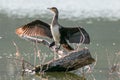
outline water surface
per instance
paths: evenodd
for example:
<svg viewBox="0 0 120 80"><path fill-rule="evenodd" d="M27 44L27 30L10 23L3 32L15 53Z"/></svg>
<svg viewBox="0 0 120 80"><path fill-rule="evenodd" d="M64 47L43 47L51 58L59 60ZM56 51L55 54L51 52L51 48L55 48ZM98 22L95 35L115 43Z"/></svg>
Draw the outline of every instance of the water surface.
<svg viewBox="0 0 120 80"><path fill-rule="evenodd" d="M95 0L92 2L87 1L89 0L80 1L82 0L76 0L76 2L71 0L69 0L69 2L66 1L65 5L63 5L63 0L59 1L54 1L56 0L50 1L38 0L34 0L34 4L32 0L28 1L20 0L20 3L16 2L16 0L12 0L12 3L10 0L2 0L0 2L0 80L40 80L44 79L53 80L76 80L76 79L80 80L84 78L86 79L87 80L119 80L120 78L120 73L114 72L114 73L109 74L109 68L115 63L116 63L120 64L120 12L120 1L118 0L105 0L102 2L99 0ZM77 71L70 73L48 73L44 75L40 76L30 75L29 74L24 76L25 77L21 77L21 62L17 61L16 63L14 60L8 59L8 57L14 57L16 53L16 50L13 41L16 43L19 49L20 54L24 57L24 59L28 61L32 64L34 64L34 51L35 46L32 42L26 41L18 37L15 33L15 29L23 25L36 19L39 19L49 23L51 22L52 15L46 8L52 6L56 6L59 8L60 12L60 19L59 21L61 25L66 26L79 26L77 25L83 26L89 34L91 39L91 44L89 45L83 45L88 47L93 57L96 58L96 54L97 56L97 62L94 69L93 69L91 73L88 73L83 77L78 69ZM46 54L47 56L46 62L47 61L54 57L53 56L53 55L49 49L42 45L38 45L39 50L43 53L42 55ZM29 3L27 6L22 6L23 2L26 4ZM6 1L8 1L8 4L6 5ZM118 70L120 72L120 66ZM74 6L72 5L76 5L76 7ZM35 64L39 64L39 62ZM39 61L38 57L37 60ZM85 5L88 4L88 6Z"/></svg>

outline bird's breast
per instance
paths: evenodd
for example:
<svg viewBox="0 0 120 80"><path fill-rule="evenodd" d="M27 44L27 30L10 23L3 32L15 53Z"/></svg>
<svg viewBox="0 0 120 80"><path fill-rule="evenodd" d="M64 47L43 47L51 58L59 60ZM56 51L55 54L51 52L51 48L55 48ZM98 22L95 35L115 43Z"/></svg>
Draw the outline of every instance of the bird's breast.
<svg viewBox="0 0 120 80"><path fill-rule="evenodd" d="M58 43L60 42L60 35L59 26L57 25L53 26L51 26L51 30L53 37L54 41Z"/></svg>

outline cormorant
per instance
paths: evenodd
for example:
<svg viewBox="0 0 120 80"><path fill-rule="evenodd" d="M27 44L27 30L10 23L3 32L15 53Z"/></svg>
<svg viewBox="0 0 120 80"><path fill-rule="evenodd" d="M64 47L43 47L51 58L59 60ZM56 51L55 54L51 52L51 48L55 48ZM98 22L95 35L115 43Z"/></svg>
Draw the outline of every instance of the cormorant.
<svg viewBox="0 0 120 80"><path fill-rule="evenodd" d="M50 48L51 47L55 45L59 45L58 46L59 49L60 47L61 46L68 51L70 51L74 50L68 43L68 42L71 43L78 43L89 44L90 42L89 34L86 32L84 28L80 27L73 27L69 28L61 26L58 22L58 17L59 13L57 8L55 7L51 7L53 8L49 8L47 9L51 10L54 14L52 21L50 25L40 20L36 20L25 25L16 29L16 34L20 35L35 36L39 36L44 37L53 38L54 41L50 44Z"/></svg>

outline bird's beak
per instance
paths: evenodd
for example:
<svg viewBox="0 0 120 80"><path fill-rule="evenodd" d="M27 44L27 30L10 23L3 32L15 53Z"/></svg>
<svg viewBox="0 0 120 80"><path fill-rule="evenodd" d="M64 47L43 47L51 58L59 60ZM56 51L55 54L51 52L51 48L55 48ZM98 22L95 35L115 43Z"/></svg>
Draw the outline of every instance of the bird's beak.
<svg viewBox="0 0 120 80"><path fill-rule="evenodd" d="M53 12L55 11L51 8L46 8L48 9Z"/></svg>

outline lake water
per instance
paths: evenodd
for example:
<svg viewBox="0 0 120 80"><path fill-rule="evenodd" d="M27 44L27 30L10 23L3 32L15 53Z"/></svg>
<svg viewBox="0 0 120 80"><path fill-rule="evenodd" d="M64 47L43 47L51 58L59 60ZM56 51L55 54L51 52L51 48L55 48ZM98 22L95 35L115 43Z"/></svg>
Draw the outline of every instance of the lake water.
<svg viewBox="0 0 120 80"><path fill-rule="evenodd" d="M21 66L17 66L21 64L22 63L18 61L16 62L10 59L7 58L15 56L16 52L16 51L15 47L13 43L14 41L17 45L19 49L21 56L22 56L28 61L32 64L34 64L34 49L35 45L32 43L28 41L22 39L18 37L15 33L15 29L23 25L36 19L39 19L49 23L51 22L52 15L46 8L53 6L55 6L59 8L60 12L60 19L59 21L61 25L66 26L76 26L80 25L84 27L89 34L91 39L91 43L90 45L86 45L89 49L93 58L94 56L95 59L97 54L97 59L96 64L94 68L91 73L87 73L85 76L85 80L120 80L120 1L118 0L103 0L105 1L97 0L93 0L93 2L91 2L87 0L79 0L73 1L71 0L64 2L64 0L46 0L48 1L42 0L24 0L19 0L19 2L16 0L1 0L0 3L0 80L83 80L83 75L82 77L79 70L75 71L77 72L67 73L56 73L58 72L52 73L46 73L46 74L42 76L28 75L30 74L23 76L25 77L21 77ZM52 58L50 50L44 46L38 45L39 49L43 53L47 55L47 61ZM109 69L113 64L117 64L119 65L117 69L118 70L113 73L109 74Z"/></svg>

